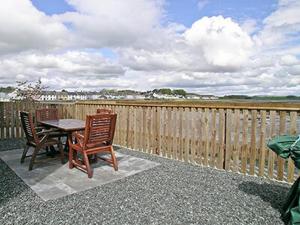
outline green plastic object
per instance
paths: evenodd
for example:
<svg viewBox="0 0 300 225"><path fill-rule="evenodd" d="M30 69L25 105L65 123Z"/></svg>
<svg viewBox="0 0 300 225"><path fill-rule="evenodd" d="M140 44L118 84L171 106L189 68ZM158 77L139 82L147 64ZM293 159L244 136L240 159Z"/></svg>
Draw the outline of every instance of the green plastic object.
<svg viewBox="0 0 300 225"><path fill-rule="evenodd" d="M298 225L300 224L300 206L299 202L300 198L299 199L300 193L300 176L294 183L290 189L286 200L282 209L282 218L287 224Z"/></svg>
<svg viewBox="0 0 300 225"><path fill-rule="evenodd" d="M285 159L291 157L294 162L295 166L300 169L300 136L281 135L283 136L278 136L274 138L268 142L268 147L272 150L279 156ZM287 198L283 207L282 218L286 223L294 225L300 225L300 176L294 183L288 193Z"/></svg>
<svg viewBox="0 0 300 225"><path fill-rule="evenodd" d="M277 136L268 142L268 147L272 150L279 156L285 159L291 157L294 162L295 166L299 169L300 169L300 135L298 136L283 135L281 136Z"/></svg>

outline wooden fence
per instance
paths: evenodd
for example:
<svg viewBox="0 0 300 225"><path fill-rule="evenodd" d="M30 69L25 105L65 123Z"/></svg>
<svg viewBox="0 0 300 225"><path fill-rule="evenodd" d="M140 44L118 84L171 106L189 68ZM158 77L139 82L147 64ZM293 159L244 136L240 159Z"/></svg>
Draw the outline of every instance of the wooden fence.
<svg viewBox="0 0 300 225"><path fill-rule="evenodd" d="M97 108L109 108L118 114L114 144L161 156L191 163L251 175L262 176L282 181L293 182L298 173L295 168L292 161L279 158L271 151L266 146L268 139L276 135L291 134L296 135L300 130L300 104L266 103L241 103L201 102L192 104L185 102L181 103L139 102L85 102L73 104L47 104L25 105L21 103L0 103L0 110L0 131L1 138L7 138L22 137L22 133L17 115L20 110L34 111L36 107L58 107L61 117L70 118L85 119L85 115L95 113Z"/></svg>

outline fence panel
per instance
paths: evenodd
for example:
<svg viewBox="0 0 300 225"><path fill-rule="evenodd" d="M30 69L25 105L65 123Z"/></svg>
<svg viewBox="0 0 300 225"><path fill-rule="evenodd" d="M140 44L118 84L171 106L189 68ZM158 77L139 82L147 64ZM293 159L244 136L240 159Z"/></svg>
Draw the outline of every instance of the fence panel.
<svg viewBox="0 0 300 225"><path fill-rule="evenodd" d="M196 104L180 103L176 104L143 102L105 102L86 102L57 104L53 103L35 103L13 102L0 103L0 139L24 137L19 118L19 111L26 111L34 113L37 108L54 107L58 109L60 118L74 118L84 120L87 114L96 113L97 108L109 108L118 114L114 143L118 145L131 148L140 151L158 155L169 158L192 163L245 174L261 176L289 182L293 182L297 172L292 161L279 158L266 147L267 141L276 135L290 134L295 135L299 132L300 122L299 116L300 110L300 104L242 103L202 103Z"/></svg>

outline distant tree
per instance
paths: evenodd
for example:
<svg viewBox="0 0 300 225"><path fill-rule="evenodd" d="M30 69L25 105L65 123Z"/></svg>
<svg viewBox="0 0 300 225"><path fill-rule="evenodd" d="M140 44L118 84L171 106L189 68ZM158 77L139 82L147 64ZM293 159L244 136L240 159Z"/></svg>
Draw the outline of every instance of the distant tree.
<svg viewBox="0 0 300 225"><path fill-rule="evenodd" d="M16 99L20 99L30 101L34 101L38 100L41 96L43 91L47 88L46 86L42 85L41 79L38 79L38 81L34 83L30 83L29 81L17 81L17 87L15 91L16 93Z"/></svg>
<svg viewBox="0 0 300 225"><path fill-rule="evenodd" d="M159 89L159 93L167 95L172 95L172 90L167 88L161 88L163 89Z"/></svg>
<svg viewBox="0 0 300 225"><path fill-rule="evenodd" d="M186 95L186 91L182 89L174 89L173 92L174 95L180 95L185 97Z"/></svg>
<svg viewBox="0 0 300 225"><path fill-rule="evenodd" d="M252 99L252 97L245 95L226 95L222 98L225 99Z"/></svg>
<svg viewBox="0 0 300 225"><path fill-rule="evenodd" d="M159 93L159 89L153 89L152 93L157 93L155 94Z"/></svg>
<svg viewBox="0 0 300 225"><path fill-rule="evenodd" d="M0 92L9 93L13 92L15 89L14 87L9 86L7 87L0 87Z"/></svg>
<svg viewBox="0 0 300 225"><path fill-rule="evenodd" d="M289 95L285 97L288 99L295 99L300 98L294 95Z"/></svg>

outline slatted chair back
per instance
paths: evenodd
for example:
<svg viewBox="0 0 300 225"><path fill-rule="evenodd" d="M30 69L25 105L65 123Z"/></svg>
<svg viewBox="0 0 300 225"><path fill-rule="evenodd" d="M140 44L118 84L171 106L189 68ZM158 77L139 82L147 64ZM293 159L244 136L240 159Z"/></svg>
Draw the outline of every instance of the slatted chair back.
<svg viewBox="0 0 300 225"><path fill-rule="evenodd" d="M87 115L86 118L86 123L84 145L87 148L101 144L107 145L111 145L113 141L115 129L117 115L115 114L98 114L96 115Z"/></svg>
<svg viewBox="0 0 300 225"><path fill-rule="evenodd" d="M113 111L110 109L103 108L99 108L98 110L97 108L97 114L113 114Z"/></svg>
<svg viewBox="0 0 300 225"><path fill-rule="evenodd" d="M58 110L55 108L45 108L43 109L38 109L35 111L36 121L36 122L48 120L57 120L59 119L58 114Z"/></svg>
<svg viewBox="0 0 300 225"><path fill-rule="evenodd" d="M21 122L26 138L28 143L32 143L35 144L39 143L39 140L36 133L33 121L31 115L27 112L22 112L24 111L20 112Z"/></svg>

